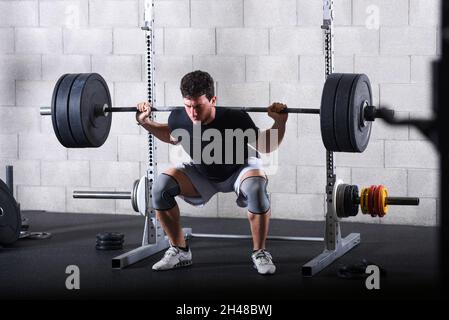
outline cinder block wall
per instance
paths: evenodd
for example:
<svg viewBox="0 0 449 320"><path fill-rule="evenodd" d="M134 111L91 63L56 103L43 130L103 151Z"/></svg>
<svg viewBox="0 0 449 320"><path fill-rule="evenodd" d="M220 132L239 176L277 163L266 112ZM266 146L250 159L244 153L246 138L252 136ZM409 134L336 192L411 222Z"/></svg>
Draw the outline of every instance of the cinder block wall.
<svg viewBox="0 0 449 320"><path fill-rule="evenodd" d="M107 213L133 213L129 201L99 200L74 200L71 196L73 190L130 190L134 180L145 174L147 152L145 131L135 125L134 114L115 114L110 137L100 149L66 149L59 145L53 133L50 117L39 116L39 107L50 104L53 87L60 74L74 72L99 72L107 80L116 106L132 106L146 98L144 33L140 30L143 14L143 1L133 0L0 0L0 176L4 178L4 166L11 163L15 169L15 194L24 209L38 209L66 212ZM181 101L178 86L182 74L197 69L207 70L215 77L219 105L265 106L274 101L282 101L293 107L318 107L324 78L322 38L322 0L156 0L156 97L158 105L179 105ZM391 106L403 117L429 116L431 112L431 83L430 62L439 55L439 0L334 0L336 29L335 48L335 72L361 72L369 74L372 83L375 102ZM431 225L437 224L438 200L438 170L436 153L420 133L410 127L391 128L378 121L374 126L371 143L364 154L336 154L337 173L345 182L359 185L386 184L393 195L422 197L420 207L391 208L388 217L382 220L360 217L353 219L362 222ZM269 178L274 218L322 220L324 216L325 152L321 142L318 117L311 115L290 115L285 140L278 153L279 169ZM234 194L220 194L199 210L179 201L184 215L218 217L245 217L245 211L236 207ZM168 167L181 155L178 150L159 144L158 153L159 171ZM252 114L260 128L270 127L271 120L264 114ZM166 115L159 115L157 120L166 121Z"/></svg>

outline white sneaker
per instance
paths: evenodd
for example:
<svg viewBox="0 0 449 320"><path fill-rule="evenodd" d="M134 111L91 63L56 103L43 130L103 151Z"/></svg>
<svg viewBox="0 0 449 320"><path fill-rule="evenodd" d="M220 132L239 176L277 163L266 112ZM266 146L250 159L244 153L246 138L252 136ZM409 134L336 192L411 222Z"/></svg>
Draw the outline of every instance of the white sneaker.
<svg viewBox="0 0 449 320"><path fill-rule="evenodd" d="M163 258L152 266L152 269L158 271L168 270L176 268L188 266L192 264L192 255L190 249L187 252L179 249L178 247L171 246L165 253Z"/></svg>
<svg viewBox="0 0 449 320"><path fill-rule="evenodd" d="M274 274L276 269L276 268L272 260L272 257L270 253L264 249L260 249L253 253L251 257L254 264L254 268L256 268L259 274Z"/></svg>

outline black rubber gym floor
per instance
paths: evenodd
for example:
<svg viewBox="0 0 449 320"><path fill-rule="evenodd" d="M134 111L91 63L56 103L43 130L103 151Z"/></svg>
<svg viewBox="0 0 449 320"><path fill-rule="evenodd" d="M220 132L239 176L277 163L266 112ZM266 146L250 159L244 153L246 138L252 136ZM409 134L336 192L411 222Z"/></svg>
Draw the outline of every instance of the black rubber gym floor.
<svg viewBox="0 0 449 320"><path fill-rule="evenodd" d="M123 215L98 215L34 212L28 211L22 214L29 219L30 231L47 231L52 233L52 238L44 240L20 240L12 247L0 249L0 299L118 299L136 298L154 300L204 301L209 300L245 299L261 301L295 299L422 299L438 297L438 246L438 229L433 227L374 225L355 223L342 223L342 233L361 232L362 243L313 278L303 278L300 272L300 266L322 252L323 244L319 242L270 241L268 245L277 267L276 275L269 276L258 275L250 262L251 240L193 238L190 242L194 262L191 267L163 272L152 272L151 265L160 259L163 252L122 270L112 270L111 258L140 246L144 221L142 217ZM193 227L193 232L206 233L249 234L249 225L246 219L227 219L191 218L183 217L183 227ZM383 268L387 274L380 276L380 290L367 290L364 278L344 279L336 276L340 266L358 264L362 259L366 259ZM309 222L272 219L270 235L322 237L324 222ZM95 250L96 234L104 231L117 231L125 234L124 250L115 251L99 251ZM66 290L65 282L68 276L65 272L67 265L77 265L80 270L80 290Z"/></svg>

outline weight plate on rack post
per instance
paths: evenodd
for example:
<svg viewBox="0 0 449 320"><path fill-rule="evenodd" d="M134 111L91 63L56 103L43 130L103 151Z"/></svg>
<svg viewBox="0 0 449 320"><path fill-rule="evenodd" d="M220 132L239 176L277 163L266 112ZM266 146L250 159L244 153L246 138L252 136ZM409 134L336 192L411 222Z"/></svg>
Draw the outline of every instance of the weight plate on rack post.
<svg viewBox="0 0 449 320"><path fill-rule="evenodd" d="M376 217L375 213L374 212L374 194L376 187L375 185L371 185L369 188L368 197L368 212L372 217Z"/></svg>
<svg viewBox="0 0 449 320"><path fill-rule="evenodd" d="M53 93L54 99L54 104L52 101L52 117L54 128L55 133L61 144L67 148L74 148L79 146L73 134L71 125L71 121L69 115L69 106L71 89L74 82L78 74L64 74L58 81Z"/></svg>
<svg viewBox="0 0 449 320"><path fill-rule="evenodd" d="M350 111L352 109L350 105L351 103L351 90L353 83L357 76L357 74L342 74L337 90L336 94L334 110L334 132L336 138L337 148L340 152L354 152L354 149L351 143L349 123L352 115Z"/></svg>
<svg viewBox="0 0 449 320"><path fill-rule="evenodd" d="M360 153L364 151L368 145L371 132L371 121L365 121L364 114L364 108L367 106L372 106L372 92L369 78L364 74L358 74L353 82L350 95L348 115L349 127L349 133L350 141L354 151Z"/></svg>
<svg viewBox="0 0 449 320"><path fill-rule="evenodd" d="M359 190L357 185L352 185L350 189L351 194L350 195L350 201L351 205L350 216L355 216L358 214L359 208L359 203L357 203L357 201Z"/></svg>
<svg viewBox="0 0 449 320"><path fill-rule="evenodd" d="M341 78L342 74L335 73L329 75L326 80L323 88L321 101L320 114L320 123L322 140L324 145L327 150L332 151L339 151L338 148L335 135L334 120L334 110L336 94L339 82Z"/></svg>
<svg viewBox="0 0 449 320"><path fill-rule="evenodd" d="M59 133L57 124L56 115L56 101L60 85L60 84L67 74L63 74L57 81L55 86L53 90L51 104L51 116L53 128L56 136L60 143L62 139Z"/></svg>
<svg viewBox="0 0 449 320"><path fill-rule="evenodd" d="M11 194L9 189L5 183L0 179L0 245L9 245L15 242L19 238L21 226L21 222L20 211L17 202Z"/></svg>
<svg viewBox="0 0 449 320"><path fill-rule="evenodd" d="M112 106L110 94L106 81L97 73L83 73L78 76L73 85L70 96L69 113L74 138L76 139L80 147L99 147L104 144L109 134L112 121L112 113L102 114L96 114L97 110L105 105L109 107Z"/></svg>
<svg viewBox="0 0 449 320"><path fill-rule="evenodd" d="M135 212L139 212L139 210L137 202L137 192L140 180L138 179L139 180L135 180L135 183L134 181L131 195L131 201L133 209Z"/></svg>
<svg viewBox="0 0 449 320"><path fill-rule="evenodd" d="M336 201L337 216L340 218L344 218L347 217L346 211L345 208L345 190L348 185L343 183L339 185L338 186L336 195L336 199L333 200Z"/></svg>

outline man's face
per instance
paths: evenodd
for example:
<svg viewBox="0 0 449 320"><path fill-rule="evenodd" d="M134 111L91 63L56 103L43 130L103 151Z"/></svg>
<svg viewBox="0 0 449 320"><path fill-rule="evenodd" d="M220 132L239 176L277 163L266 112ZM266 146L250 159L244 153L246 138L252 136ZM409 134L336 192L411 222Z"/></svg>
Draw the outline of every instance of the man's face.
<svg viewBox="0 0 449 320"><path fill-rule="evenodd" d="M212 97L209 101L206 96L207 95L202 95L202 96L195 98L188 97L184 97L183 100L185 107L186 111L193 123L202 123L210 117L212 110L216 103L216 96Z"/></svg>

